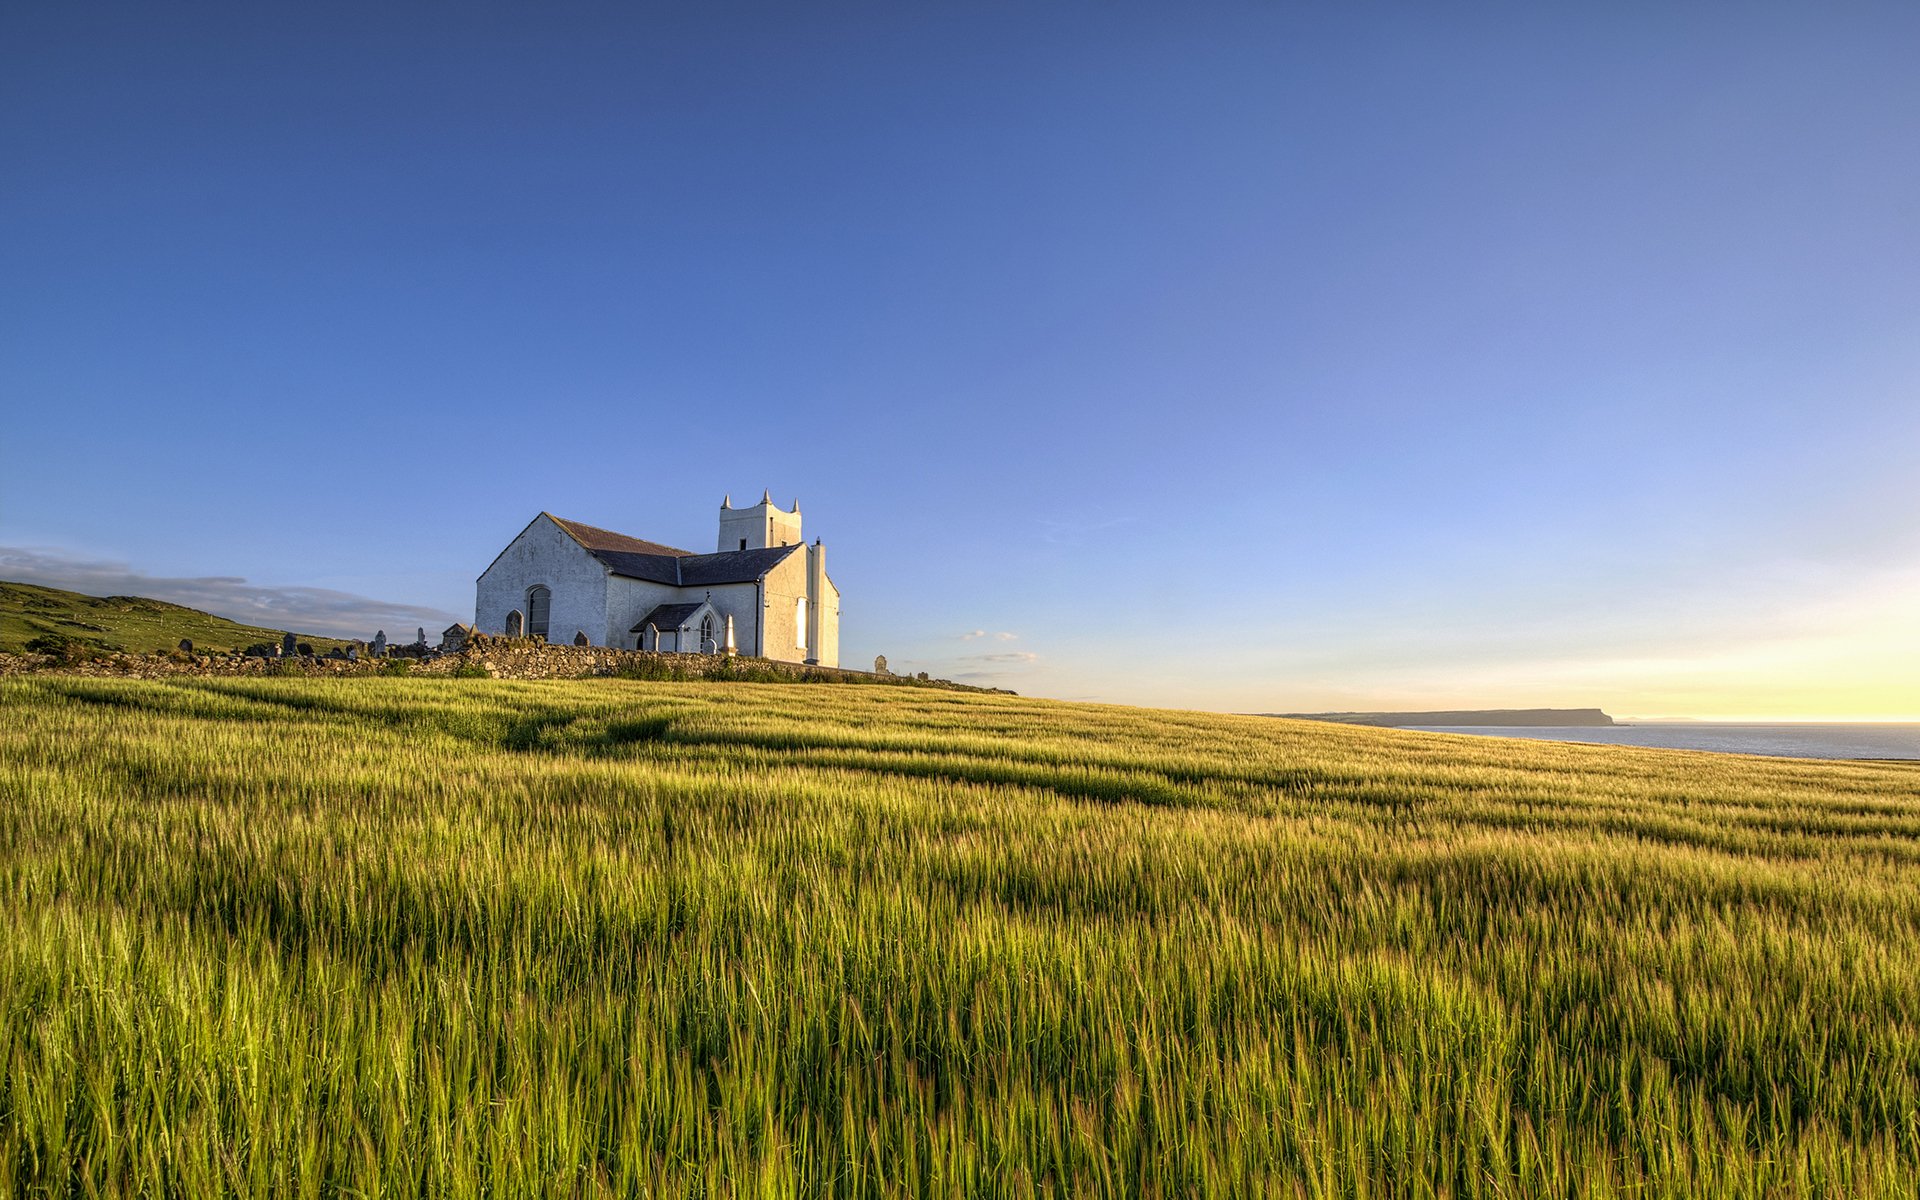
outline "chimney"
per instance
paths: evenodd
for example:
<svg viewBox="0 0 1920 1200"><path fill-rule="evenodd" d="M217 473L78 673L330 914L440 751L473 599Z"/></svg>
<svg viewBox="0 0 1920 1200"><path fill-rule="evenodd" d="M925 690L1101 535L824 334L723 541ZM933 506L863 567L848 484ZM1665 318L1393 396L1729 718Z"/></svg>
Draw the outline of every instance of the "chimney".
<svg viewBox="0 0 1920 1200"><path fill-rule="evenodd" d="M822 649L820 637L823 602L827 592L824 565L825 553L823 540L817 538L814 544L808 547L807 582L807 644L811 655L808 662L818 662Z"/></svg>

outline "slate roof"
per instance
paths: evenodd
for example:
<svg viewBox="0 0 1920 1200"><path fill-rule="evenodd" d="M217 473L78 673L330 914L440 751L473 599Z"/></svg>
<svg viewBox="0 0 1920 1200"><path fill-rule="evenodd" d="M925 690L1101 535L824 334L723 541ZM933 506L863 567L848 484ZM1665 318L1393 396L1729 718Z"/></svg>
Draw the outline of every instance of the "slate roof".
<svg viewBox="0 0 1920 1200"><path fill-rule="evenodd" d="M631 628L629 632L638 633L650 626L660 630L677 630L688 624L692 616L703 607L705 602L695 602L663 605L656 607Z"/></svg>
<svg viewBox="0 0 1920 1200"><path fill-rule="evenodd" d="M546 514L557 525L590 551L606 551L647 555L692 556L692 552L637 538L577 522L565 520Z"/></svg>
<svg viewBox="0 0 1920 1200"><path fill-rule="evenodd" d="M697 586L756 581L790 555L801 550L802 546L797 545L722 552L677 560L680 567L681 586Z"/></svg>
<svg viewBox="0 0 1920 1200"><path fill-rule="evenodd" d="M801 548L797 545L712 553L701 555L547 515L615 574L671 586L689 587L755 582L788 556Z"/></svg>

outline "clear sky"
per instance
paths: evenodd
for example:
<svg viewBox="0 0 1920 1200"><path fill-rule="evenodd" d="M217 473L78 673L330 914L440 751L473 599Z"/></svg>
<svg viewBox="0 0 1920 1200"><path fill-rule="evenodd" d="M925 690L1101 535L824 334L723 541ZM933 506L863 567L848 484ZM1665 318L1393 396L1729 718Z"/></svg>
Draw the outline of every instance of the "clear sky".
<svg viewBox="0 0 1920 1200"><path fill-rule="evenodd" d="M233 5L7 4L0 16L0 576L157 595L363 635L472 614L473 576L539 510L702 551L711 548L720 496L798 498L844 593L843 661L954 675L1043 695L1238 710L1601 705L1618 715L1920 717L1920 6L1906 5L816 4Z"/></svg>

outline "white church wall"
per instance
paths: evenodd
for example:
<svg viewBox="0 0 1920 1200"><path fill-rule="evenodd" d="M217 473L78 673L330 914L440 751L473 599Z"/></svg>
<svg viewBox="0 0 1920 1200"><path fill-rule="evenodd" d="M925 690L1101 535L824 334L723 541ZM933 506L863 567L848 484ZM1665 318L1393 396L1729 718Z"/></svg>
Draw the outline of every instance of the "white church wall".
<svg viewBox="0 0 1920 1200"><path fill-rule="evenodd" d="M824 666L837 666L839 657L838 635L839 595L826 573L826 548L823 543L817 542L805 548L809 626L807 633L807 652L805 656Z"/></svg>
<svg viewBox="0 0 1920 1200"><path fill-rule="evenodd" d="M592 555L543 515L522 531L476 583L475 628L490 634L505 634L509 613L518 610L525 617L527 591L539 584L552 590L548 640L554 643L570 643L577 631L584 631L590 639L606 628L606 570Z"/></svg>
<svg viewBox="0 0 1920 1200"><path fill-rule="evenodd" d="M607 619L601 631L601 644L628 649L637 648L636 634L631 632L632 627L655 608L663 604L681 603L698 597L690 597L676 587L619 576L611 576L606 580L607 602Z"/></svg>
<svg viewBox="0 0 1920 1200"><path fill-rule="evenodd" d="M724 621L728 615L734 620L736 649L741 655L758 655L760 651L755 639L757 624L756 604L760 589L753 583L719 585L709 589L690 590L689 598L705 598L710 589L712 605L722 620L718 638L724 644Z"/></svg>
<svg viewBox="0 0 1920 1200"><path fill-rule="evenodd" d="M840 599L837 587L823 576L824 588L819 604L819 623L818 644L814 656L822 666L836 667L840 666L839 627Z"/></svg>
<svg viewBox="0 0 1920 1200"><path fill-rule="evenodd" d="M796 602L807 595L807 557L803 552L790 555L768 573L765 580L766 599L764 636L766 657L798 663L813 655L801 645L804 639L797 623L800 611Z"/></svg>
<svg viewBox="0 0 1920 1200"><path fill-rule="evenodd" d="M759 653L754 641L756 586L750 583L681 588L617 576L608 578L608 618L604 643L595 643L624 648L639 648L631 628L655 608L663 604L694 603L710 599L723 621L726 615L734 616L736 644L739 653L749 655ZM715 639L724 643L723 630Z"/></svg>

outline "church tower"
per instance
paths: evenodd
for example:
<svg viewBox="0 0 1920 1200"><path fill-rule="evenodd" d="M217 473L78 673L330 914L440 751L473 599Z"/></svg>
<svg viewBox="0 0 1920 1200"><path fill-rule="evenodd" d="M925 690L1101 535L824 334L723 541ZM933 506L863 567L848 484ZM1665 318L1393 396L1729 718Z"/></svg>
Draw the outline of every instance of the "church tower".
<svg viewBox="0 0 1920 1200"><path fill-rule="evenodd" d="M719 516L719 532L717 550L723 552L801 544L801 512L796 498L790 511L782 511L771 501L770 492L763 492L762 502L743 508L733 508L729 494L723 501Z"/></svg>

